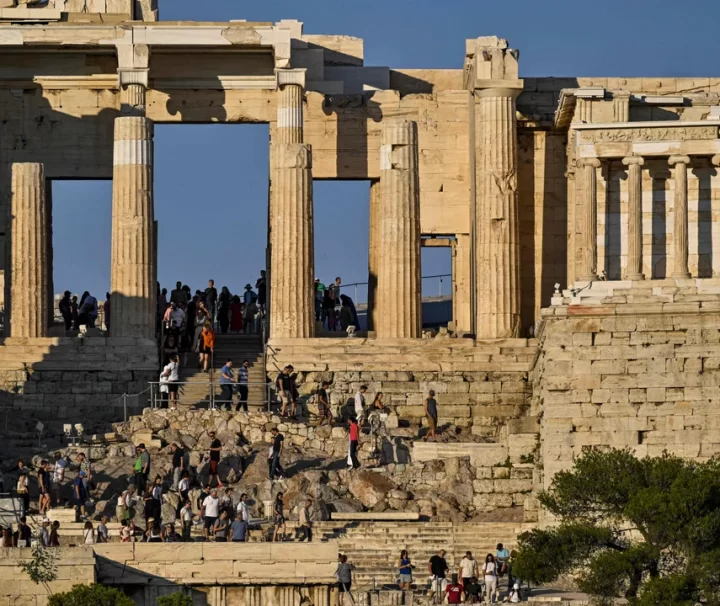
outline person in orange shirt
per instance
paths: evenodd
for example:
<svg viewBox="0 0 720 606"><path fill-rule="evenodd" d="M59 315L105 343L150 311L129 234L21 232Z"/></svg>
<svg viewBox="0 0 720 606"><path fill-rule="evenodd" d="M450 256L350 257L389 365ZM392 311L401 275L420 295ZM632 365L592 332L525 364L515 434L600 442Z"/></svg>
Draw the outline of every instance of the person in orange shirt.
<svg viewBox="0 0 720 606"><path fill-rule="evenodd" d="M210 357L214 349L215 339L215 334L209 323L206 323L201 331L199 348L200 356L200 363L203 369L203 372L209 372L208 368L210 361Z"/></svg>

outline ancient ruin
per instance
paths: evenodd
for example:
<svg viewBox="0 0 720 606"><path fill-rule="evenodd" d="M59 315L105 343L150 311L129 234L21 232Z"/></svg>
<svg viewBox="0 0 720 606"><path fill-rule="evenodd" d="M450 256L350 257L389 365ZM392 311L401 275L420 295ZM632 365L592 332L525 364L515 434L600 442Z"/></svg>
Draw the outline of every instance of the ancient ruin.
<svg viewBox="0 0 720 606"><path fill-rule="evenodd" d="M159 22L157 2L146 0L0 0L0 241L6 253L3 262L5 325L0 361L4 406L19 419L122 421L124 394L141 394L157 376L158 348L155 338L156 224L153 203L153 125L161 123L269 123L269 338L261 360L262 374L273 378L281 367L293 363L308 401L323 380L330 380L333 404L342 404L365 382L371 392L384 391L390 410L389 459L382 473L356 479L323 471L296 481L294 496L327 485L324 548L253 546L249 558L268 559L294 571L282 580L220 554L222 546L184 545L146 554L141 545L68 550L69 580L127 585L138 604L149 604L175 583L200 592L212 606L336 604L333 569L339 544L361 562L363 543L379 541L359 574L369 580L392 568L398 545L422 523L427 533L440 532L417 550L436 548L451 528L453 559L470 546L465 531L478 538L477 549L490 549L497 536L511 546L519 529L545 521L533 496L585 449L620 446L644 455L670 452L701 460L720 453L720 240L720 78L520 78L519 53L495 35L470 39L456 69L432 70L364 66L362 40L342 35L305 35L300 22ZM112 179L112 324L110 333L64 338L52 324L52 179ZM354 338L330 338L314 323L313 179L370 179L369 331ZM251 446L227 451L233 456L257 457L279 418L263 413L233 415L217 411L149 412L116 427L123 446L96 445L98 461L128 456L127 446L143 438L162 459L168 441L179 439L198 457L212 426L232 445L242 435ZM453 317L448 332L424 335L421 326L420 251L426 245L452 249ZM345 430L283 426L293 447L322 457L344 457ZM415 440L429 389L438 393L440 421L461 437L427 445ZM23 604L44 604L47 596L15 581L7 559L0 561L0 599L26 598ZM273 488L258 481L254 496L260 516ZM134 573L119 580L112 562L128 562ZM342 514L376 522L347 523ZM222 572L205 562L222 559Z"/></svg>

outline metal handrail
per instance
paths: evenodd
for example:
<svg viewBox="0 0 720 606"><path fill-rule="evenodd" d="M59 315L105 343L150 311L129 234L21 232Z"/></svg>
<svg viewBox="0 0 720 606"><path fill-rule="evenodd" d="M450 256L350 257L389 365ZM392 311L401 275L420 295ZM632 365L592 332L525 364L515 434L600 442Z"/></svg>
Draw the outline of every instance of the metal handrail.
<svg viewBox="0 0 720 606"><path fill-rule="evenodd" d="M171 383L178 386L193 385L199 385L206 386L208 390L208 396L207 401L209 410L216 409L216 403L234 403L240 401L234 398L231 400L221 400L216 392L218 386L229 385L218 381L208 380L210 381L175 381ZM261 402L270 412L273 401L272 396L272 390L274 383L270 382L249 381L246 383L240 383L236 381L228 384L234 387L241 385L245 385L249 388L253 386L260 386L265 390L267 397L259 401L249 397L247 401L247 405L256 405ZM151 404L150 407L154 409L160 408L159 403L160 386L169 384L165 382L155 381L150 381L148 390L151 392L150 400ZM179 398L178 403L183 402Z"/></svg>
<svg viewBox="0 0 720 606"><path fill-rule="evenodd" d="M369 282L365 281L366 282L344 283L340 285L340 292L342 293L345 288L352 287L354 294L353 301L356 305L361 304L358 295L358 287L365 287L369 286ZM442 292L443 282L446 277L452 279L452 273L448 273L446 274L436 274L421 277L421 280L439 279L439 283L438 296L443 296Z"/></svg>

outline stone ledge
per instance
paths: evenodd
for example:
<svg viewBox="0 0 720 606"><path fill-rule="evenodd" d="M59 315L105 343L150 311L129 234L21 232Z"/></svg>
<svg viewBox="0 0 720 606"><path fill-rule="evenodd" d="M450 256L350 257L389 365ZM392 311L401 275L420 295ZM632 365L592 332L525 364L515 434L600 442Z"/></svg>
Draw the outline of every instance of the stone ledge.
<svg viewBox="0 0 720 606"><path fill-rule="evenodd" d="M347 513L333 512L330 515L331 520L336 521L418 521L420 518L420 514L416 512L351 512Z"/></svg>

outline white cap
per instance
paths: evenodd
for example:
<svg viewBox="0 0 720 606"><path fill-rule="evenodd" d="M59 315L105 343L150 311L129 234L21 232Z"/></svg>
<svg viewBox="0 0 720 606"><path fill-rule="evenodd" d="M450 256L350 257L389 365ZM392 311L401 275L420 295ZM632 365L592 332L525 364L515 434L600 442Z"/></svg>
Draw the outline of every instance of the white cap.
<svg viewBox="0 0 720 606"><path fill-rule="evenodd" d="M520 587L519 583L516 582L515 584L514 582L513 589L519 590L520 588Z"/></svg>

